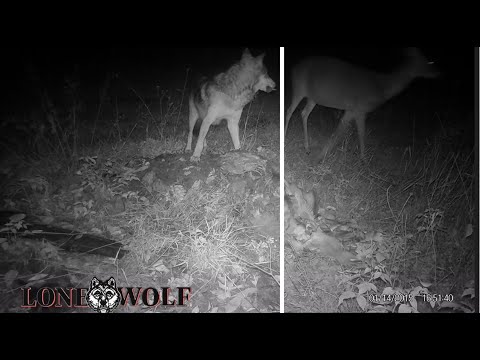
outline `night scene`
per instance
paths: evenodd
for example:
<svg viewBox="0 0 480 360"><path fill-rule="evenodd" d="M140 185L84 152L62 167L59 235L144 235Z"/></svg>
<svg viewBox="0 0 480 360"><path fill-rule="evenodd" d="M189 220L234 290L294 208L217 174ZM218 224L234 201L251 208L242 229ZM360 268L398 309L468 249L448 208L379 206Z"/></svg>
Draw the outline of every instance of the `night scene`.
<svg viewBox="0 0 480 360"><path fill-rule="evenodd" d="M106 312L268 313L280 311L280 49L244 45L236 48L191 47L187 48L134 47L76 48L11 48L2 75L7 93L1 108L2 182L0 265L2 275L0 312Z"/></svg>
<svg viewBox="0 0 480 360"><path fill-rule="evenodd" d="M428 312L475 312L476 273L478 269L478 137L478 91L475 98L475 70L478 66L473 47L429 48L425 47L384 48L315 46L307 48L285 47L285 55L284 208L285 253L284 270L285 312L356 313Z"/></svg>

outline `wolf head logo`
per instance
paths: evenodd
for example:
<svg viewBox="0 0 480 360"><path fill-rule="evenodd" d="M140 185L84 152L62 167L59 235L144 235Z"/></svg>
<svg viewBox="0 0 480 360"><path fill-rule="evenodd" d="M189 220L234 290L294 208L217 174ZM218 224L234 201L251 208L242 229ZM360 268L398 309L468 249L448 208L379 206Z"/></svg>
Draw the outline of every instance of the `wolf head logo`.
<svg viewBox="0 0 480 360"><path fill-rule="evenodd" d="M94 310L101 313L106 313L110 312L117 307L119 303L120 295L116 287L116 283L114 278L110 277L107 281L100 281L94 276L90 284L90 288L86 296L86 300L88 305Z"/></svg>

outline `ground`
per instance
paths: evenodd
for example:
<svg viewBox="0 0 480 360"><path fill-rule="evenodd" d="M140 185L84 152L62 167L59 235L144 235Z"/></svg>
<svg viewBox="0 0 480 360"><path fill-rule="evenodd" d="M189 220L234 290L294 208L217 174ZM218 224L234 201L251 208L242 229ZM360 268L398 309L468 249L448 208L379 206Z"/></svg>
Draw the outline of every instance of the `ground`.
<svg viewBox="0 0 480 360"><path fill-rule="evenodd" d="M280 280L279 122L278 95L272 99L260 96L245 108L240 125L242 148L231 152L233 145L225 123L211 128L207 136L208 148L204 150L199 163L190 163L190 154L183 152L186 144L188 111L179 96L162 111L153 109L159 102L130 99L112 111L116 125L112 128L109 121L95 123L95 135L106 140L83 146L66 157L61 151L46 151L35 140L36 156L22 159L12 156L3 159L2 193L4 216L0 255L3 275L0 305L1 311L16 312L31 312L92 311L88 308L23 307L22 288L32 287L32 294L45 287L88 288L94 275L103 282L113 275L119 288L148 289L172 288L171 298L156 301L151 290L139 306L128 304L117 306L115 312L279 312ZM95 235L96 241L115 241L121 252L112 250L99 256L95 247L78 253L65 248L64 243L79 242ZM178 305L175 288L191 287L190 300L183 306ZM165 305L162 301L175 300L178 306ZM46 224L53 230L48 232L37 230Z"/></svg>
<svg viewBox="0 0 480 360"><path fill-rule="evenodd" d="M475 246L472 230L476 225L476 214L473 202L475 181L474 172L473 139L460 123L449 122L444 113L439 112L444 128L437 123L432 129L431 117L440 120L422 108L410 108L410 113L400 110L408 108L408 98L404 97L385 105L370 115L367 121L367 156L363 163L360 158L356 128L352 125L340 144L319 164L316 157L338 123L339 110L317 107L309 119L309 133L312 144L311 154L307 155L303 146L303 131L299 110L293 115L285 143L285 179L306 191L315 191L317 202L316 221L326 232L341 241L346 249L356 253L361 260L362 266L345 265L319 251L304 251L298 255L285 241L285 312L420 312L473 311L472 297L475 261L470 252ZM442 301L434 302L429 294L442 294ZM412 137L413 121L417 124L417 135ZM381 295L373 301L373 295Z"/></svg>

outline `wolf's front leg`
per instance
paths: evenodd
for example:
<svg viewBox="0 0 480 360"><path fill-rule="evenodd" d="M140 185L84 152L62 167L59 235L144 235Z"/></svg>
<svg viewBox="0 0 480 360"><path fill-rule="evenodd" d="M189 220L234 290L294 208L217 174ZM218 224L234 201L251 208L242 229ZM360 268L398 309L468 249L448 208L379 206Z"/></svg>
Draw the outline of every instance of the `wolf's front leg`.
<svg viewBox="0 0 480 360"><path fill-rule="evenodd" d="M189 131L187 143L186 147L184 151L187 152L191 152L191 146L193 138L193 132L191 131Z"/></svg>
<svg viewBox="0 0 480 360"><path fill-rule="evenodd" d="M231 115L227 121L227 125L234 145L234 149L236 150L240 149L239 130L239 123L242 112L242 110L240 110Z"/></svg>

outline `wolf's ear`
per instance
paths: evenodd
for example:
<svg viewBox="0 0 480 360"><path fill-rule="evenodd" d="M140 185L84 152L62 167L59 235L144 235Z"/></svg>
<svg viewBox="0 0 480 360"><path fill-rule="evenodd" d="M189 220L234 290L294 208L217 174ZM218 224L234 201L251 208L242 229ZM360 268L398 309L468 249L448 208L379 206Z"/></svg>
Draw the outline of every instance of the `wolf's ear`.
<svg viewBox="0 0 480 360"><path fill-rule="evenodd" d="M244 48L246 49L244 50L242 56L242 60L244 60L252 58L252 56L248 48Z"/></svg>
<svg viewBox="0 0 480 360"><path fill-rule="evenodd" d="M108 286L112 287L116 287L116 282L114 278L112 277L110 277L107 282Z"/></svg>
<svg viewBox="0 0 480 360"><path fill-rule="evenodd" d="M256 60L258 63L262 63L265 56L265 53L262 53L262 54L257 57L256 56Z"/></svg>

